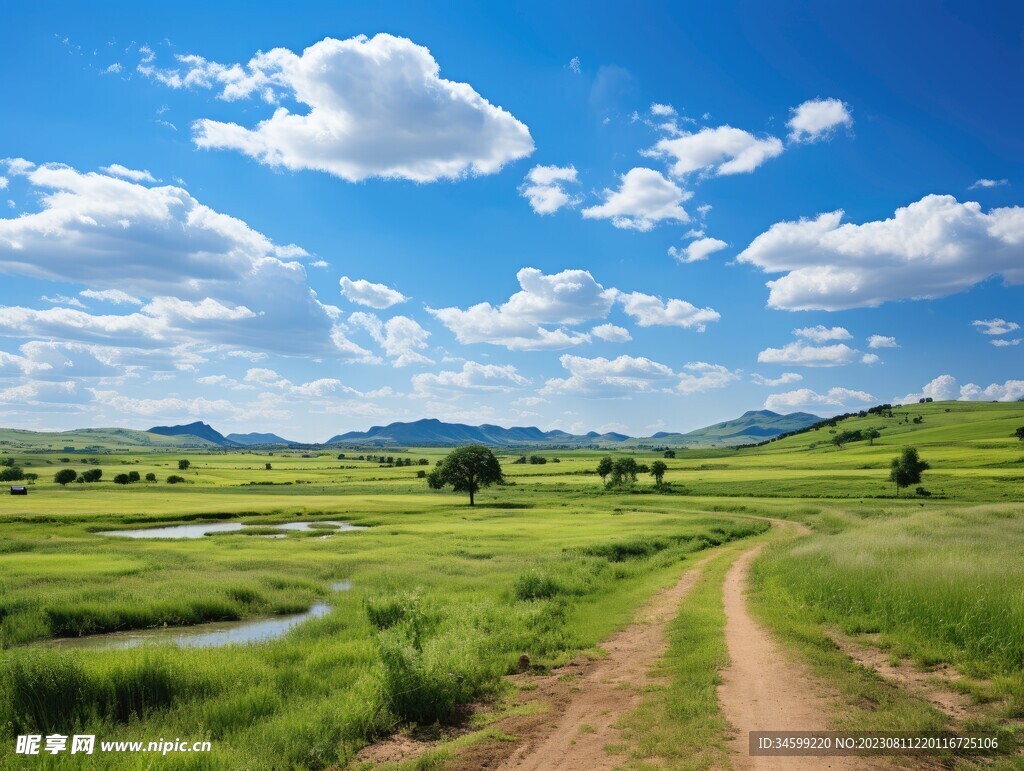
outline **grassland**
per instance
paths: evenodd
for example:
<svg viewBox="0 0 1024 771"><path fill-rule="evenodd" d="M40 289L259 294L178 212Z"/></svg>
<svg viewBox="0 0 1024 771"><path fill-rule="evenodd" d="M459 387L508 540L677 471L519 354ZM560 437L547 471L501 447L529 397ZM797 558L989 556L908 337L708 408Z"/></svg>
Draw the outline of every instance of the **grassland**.
<svg viewBox="0 0 1024 771"><path fill-rule="evenodd" d="M944 718L909 697L880 699L879 680L844 661L824 635L831 628L872 636L894 656L928 666L947 662L965 676L962 687L988 706L986 725L1012 728L1024 713L1024 528L1024 445L1011 435L1024 421L1024 404L939 403L898 409L893 418L851 418L840 429L879 427L881 438L836 448L827 428L744 450L677 450L660 493L643 477L633 490L605 491L593 470L603 451L546 451L547 465L512 464L518 452L501 456L509 484L485 491L471 510L461 496L428 490L416 473L445 453L436 449L387 450L417 465L394 467L358 459L359 452L210 452L152 447L79 453L8 447L7 452L24 471L40 474L25 497L3 496L0 520L0 764L22 766L8 753L18 732L94 733L106 739L176 737L212 740L213 755L175 758L175 767L271 767L321 768L348 761L363 744L406 723L457 720L465 703L500 699L521 652L548 668L600 643L652 592L675 581L698 552L718 554L673 627L673 646L663 666L674 686L653 696L630 725L634 756L701 768L719 762L723 721L713 700L713 683L722 664L720 581L729 560L773 518L798 519L813 528L812 536L776 542L754 566L754 601L765 623L850 694L849 726L941 727ZM262 616L304 609L317 600L334 608L272 643L219 649L60 650L48 642L63 636ZM353 532L304 531L269 539L272 529L258 528L188 540L136 540L97 535L111 529L221 520L264 526L290 521L343 520L369 527ZM932 466L921 483L932 495L896 494L887 479L889 460L911 443ZM61 487L48 480L60 468L103 468L103 481ZM155 474L159 482L114 485L111 478L128 470ZM631 454L648 465L661 454L650 452ZM331 591L340 579L353 582L350 592ZM182 474L186 484L167 485L169 474Z"/></svg>

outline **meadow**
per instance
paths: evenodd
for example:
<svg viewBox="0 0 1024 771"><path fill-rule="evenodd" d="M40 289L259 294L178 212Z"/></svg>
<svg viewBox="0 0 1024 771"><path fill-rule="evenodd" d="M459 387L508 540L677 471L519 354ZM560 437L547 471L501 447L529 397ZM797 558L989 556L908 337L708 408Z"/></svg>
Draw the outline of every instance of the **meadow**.
<svg viewBox="0 0 1024 771"><path fill-rule="evenodd" d="M716 674L724 664L720 599L722 574L749 541L770 544L752 572L753 606L769 628L846 692L851 708L838 719L847 727L942 728L945 718L912 694L879 694L879 679L844 662L826 636L831 628L870 639L891 656L921 667L950 666L964 677L959 686L984 709L985 727L1017 732L1024 709L1024 446L1012 433L1024 420L1024 404L937 403L896 409L893 417L851 417L834 430L879 427L881 437L836 447L829 427L741 450L677 449L661 490L645 475L631 489L605 490L594 470L606 450L543 450L547 464L515 464L519 451L500 451L507 484L485 489L472 509L463 495L429 489L419 474L447 452L438 448L398 448L382 451L413 463L395 467L357 458L371 449L218 451L139 446L70 453L12 442L0 446L26 472L38 474L27 496L3 496L0 518L0 763L23 766L9 751L17 733L93 733L105 739L209 738L212 754L174 757L174 767L344 767L366 743L408 726L463 725L505 705L520 654L527 653L533 670L545 671L586 650L598 656L601 641L630 620L636 607L708 554L714 558L674 624L674 642L662 665L674 685L651 695L626 729L634 762L705 768L720 763L725 724L713 697ZM156 645L124 650L61 648L60 638L293 613L325 601L332 611L260 645L196 648ZM240 522L252 527L193 539L128 539L100 532L190 522ZM921 484L930 495L895 490L887 478L890 459L911 443L931 465ZM103 468L101 482L56 485L52 475L62 468ZM275 524L348 521L364 530L277 530ZM798 538L771 526L773 519L804 522L812 533ZM112 478L131 470L159 481L117 485ZM664 453L639 449L627 453L649 465ZM121 755L117 768L136 762Z"/></svg>

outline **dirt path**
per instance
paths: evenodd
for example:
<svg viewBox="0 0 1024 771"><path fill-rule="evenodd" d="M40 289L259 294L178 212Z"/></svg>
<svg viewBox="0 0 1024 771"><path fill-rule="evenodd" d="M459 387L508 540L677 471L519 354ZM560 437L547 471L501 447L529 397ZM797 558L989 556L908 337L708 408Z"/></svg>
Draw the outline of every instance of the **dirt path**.
<svg viewBox="0 0 1024 771"><path fill-rule="evenodd" d="M815 731L828 729L826 717L831 703L824 690L806 668L788 659L770 636L749 614L745 593L750 565L763 549L763 545L741 554L725 577L723 600L726 622L725 633L731 664L724 672L718 695L723 712L736 731L730 743L730 759L736 768L772 769L825 768L850 769L867 767L863 759L844 757L751 757L748 752L748 732L755 730Z"/></svg>
<svg viewBox="0 0 1024 771"><path fill-rule="evenodd" d="M677 614L679 604L700 577L700 563L686 572L678 583L654 596L637 614L633 623L602 645L608 655L581 670L571 684L573 692L552 724L551 718L532 736L526 736L524 741L498 768L524 771L554 769L595 771L614 768L618 762L605 751L605 745L620 743L619 730L614 726L621 717L640 705L643 687L656 682L650 671L668 649L666 626ZM552 678L565 678L556 673Z"/></svg>

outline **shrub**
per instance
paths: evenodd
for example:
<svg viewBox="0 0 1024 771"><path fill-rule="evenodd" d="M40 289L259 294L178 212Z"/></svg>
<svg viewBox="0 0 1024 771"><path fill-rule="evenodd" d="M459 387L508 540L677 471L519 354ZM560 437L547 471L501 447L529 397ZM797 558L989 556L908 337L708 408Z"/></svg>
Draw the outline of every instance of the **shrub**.
<svg viewBox="0 0 1024 771"><path fill-rule="evenodd" d="M169 475L165 481L169 484L175 484L187 482L185 478L177 475Z"/></svg>
<svg viewBox="0 0 1024 771"><path fill-rule="evenodd" d="M67 468L69 469L62 469L56 472L54 476L54 482L63 486L75 481L77 477L77 472L73 469Z"/></svg>
<svg viewBox="0 0 1024 771"><path fill-rule="evenodd" d="M145 475L145 481L148 482L156 482L157 478L155 473L150 472Z"/></svg>
<svg viewBox="0 0 1024 771"><path fill-rule="evenodd" d="M532 571L521 575L516 580L513 591L517 599L527 601L552 598L562 592L562 587L552 577Z"/></svg>
<svg viewBox="0 0 1024 771"><path fill-rule="evenodd" d="M0 481L6 482L15 481L20 481L24 479L25 475L21 467L15 465L11 465L3 468L0 472Z"/></svg>
<svg viewBox="0 0 1024 771"><path fill-rule="evenodd" d="M188 469L191 466L190 461L186 459L178 460L178 469L183 471Z"/></svg>
<svg viewBox="0 0 1024 771"><path fill-rule="evenodd" d="M93 469L89 469L83 472L81 476L86 483L91 483L98 482L102 477L102 469L94 468Z"/></svg>
<svg viewBox="0 0 1024 771"><path fill-rule="evenodd" d="M128 474L119 474L114 477L113 482L120 485L126 485L130 483L130 478Z"/></svg>
<svg viewBox="0 0 1024 771"><path fill-rule="evenodd" d="M141 477L138 471L129 471L128 474L128 479L130 483L141 481Z"/></svg>

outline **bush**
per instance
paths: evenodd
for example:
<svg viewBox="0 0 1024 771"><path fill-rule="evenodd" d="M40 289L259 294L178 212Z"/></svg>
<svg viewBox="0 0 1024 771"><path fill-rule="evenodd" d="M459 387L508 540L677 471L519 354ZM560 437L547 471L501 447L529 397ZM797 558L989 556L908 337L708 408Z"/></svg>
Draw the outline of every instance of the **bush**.
<svg viewBox="0 0 1024 771"><path fill-rule="evenodd" d="M113 482L120 485L126 485L130 483L130 478L128 474L119 474L114 477Z"/></svg>
<svg viewBox="0 0 1024 771"><path fill-rule="evenodd" d="M191 466L190 461L186 459L178 460L178 469L183 471L188 469Z"/></svg>
<svg viewBox="0 0 1024 771"><path fill-rule="evenodd" d="M552 598L562 592L562 587L551 577L534 571L518 576L512 591L518 600L527 601Z"/></svg>
<svg viewBox="0 0 1024 771"><path fill-rule="evenodd" d="M0 481L6 482L15 481L20 481L24 479L25 475L21 467L12 465L3 468L0 472Z"/></svg>
<svg viewBox="0 0 1024 771"><path fill-rule="evenodd" d="M56 472L54 476L54 482L63 486L75 481L78 475L74 469L67 468L69 469L62 469Z"/></svg>
<svg viewBox="0 0 1024 771"><path fill-rule="evenodd" d="M156 482L157 478L155 473L150 472L145 475L145 481L148 482Z"/></svg>
<svg viewBox="0 0 1024 771"><path fill-rule="evenodd" d="M925 497L931 496L933 494L921 486L918 486L915 491L917 495Z"/></svg>
<svg viewBox="0 0 1024 771"><path fill-rule="evenodd" d="M141 477L138 471L129 471L128 476L129 482L132 483L141 481Z"/></svg>
<svg viewBox="0 0 1024 771"><path fill-rule="evenodd" d="M169 475L165 481L169 484L175 484L187 482L185 478L177 475Z"/></svg>
<svg viewBox="0 0 1024 771"><path fill-rule="evenodd" d="M93 469L89 469L83 472L81 476L86 483L91 483L98 482L102 477L102 469L95 468Z"/></svg>
<svg viewBox="0 0 1024 771"><path fill-rule="evenodd" d="M640 559L647 558L669 547L671 543L662 539L636 539L629 541L596 545L584 548L583 553L592 556L603 557L613 562L622 562L628 559Z"/></svg>

